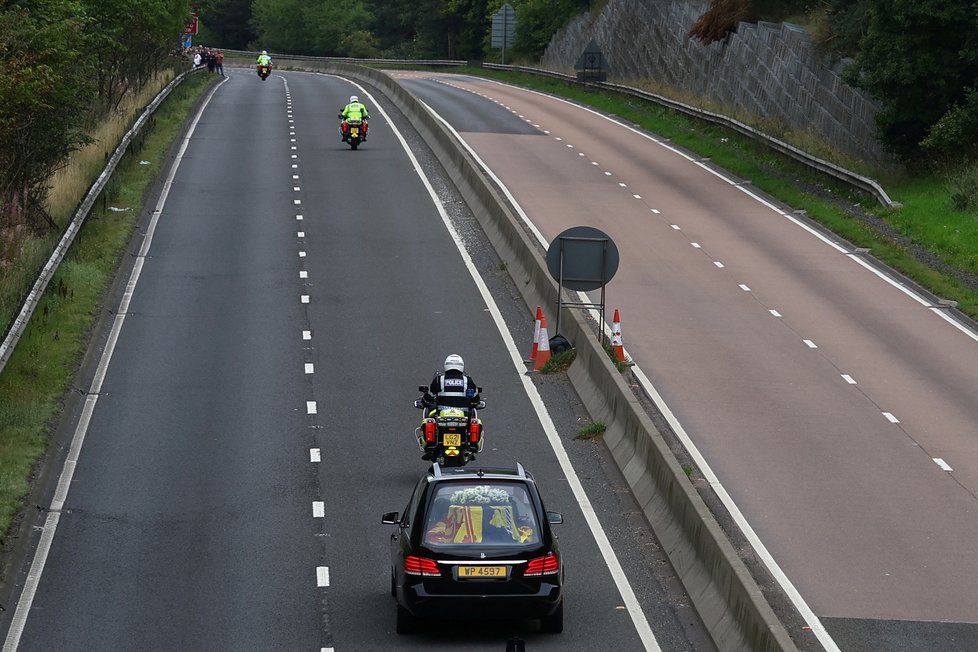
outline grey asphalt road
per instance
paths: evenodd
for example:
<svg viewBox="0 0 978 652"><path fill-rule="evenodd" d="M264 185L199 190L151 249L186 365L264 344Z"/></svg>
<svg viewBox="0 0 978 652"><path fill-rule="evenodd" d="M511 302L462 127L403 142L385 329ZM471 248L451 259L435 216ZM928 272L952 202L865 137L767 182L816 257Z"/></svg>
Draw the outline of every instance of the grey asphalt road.
<svg viewBox="0 0 978 652"><path fill-rule="evenodd" d="M19 638L20 650L281 650L504 649L507 637L520 635L532 650L644 650L623 599L535 413L504 340L417 172L370 96L344 79L288 72L261 82L252 74L233 70L201 116L168 194L106 374L51 546ZM541 635L533 622L457 625L447 618L419 636L399 637L393 632L394 606L388 592L388 527L380 524L381 513L401 509L423 465L413 441L416 392L449 352L459 352L485 392L488 445L479 462L496 465L520 462L538 478L549 508L565 514L559 533L567 571L565 633ZM534 379L655 636L664 650L712 650L703 628L603 446L573 439L587 419L578 399L561 378ZM415 133L404 131L515 336L529 350L532 321L502 267ZM355 153L338 141L335 114L352 92L366 98L373 114L370 139ZM29 580L30 555L18 565L17 584ZM3 614L3 627L10 628L14 603Z"/></svg>
<svg viewBox="0 0 978 652"><path fill-rule="evenodd" d="M605 230L618 244L622 264L608 291L610 307L621 307L625 348L652 382L781 569L843 650L978 650L978 570L973 545L978 535L978 400L978 337L928 296L909 293L905 284L797 216L751 192L749 184L725 177L649 135L557 99L479 79L455 75L396 72L399 81L441 114L510 190L546 243L567 227L585 224ZM513 127L504 133L484 127L505 119ZM809 635L795 631L799 644L816 648Z"/></svg>

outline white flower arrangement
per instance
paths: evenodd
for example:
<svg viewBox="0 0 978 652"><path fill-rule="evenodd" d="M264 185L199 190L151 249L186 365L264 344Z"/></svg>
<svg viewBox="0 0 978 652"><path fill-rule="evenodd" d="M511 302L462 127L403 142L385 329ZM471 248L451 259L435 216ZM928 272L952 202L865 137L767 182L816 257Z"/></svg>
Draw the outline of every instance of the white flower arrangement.
<svg viewBox="0 0 978 652"><path fill-rule="evenodd" d="M477 504L506 503L510 503L510 496L505 490L492 487L488 485L470 487L453 492L450 498L450 503L458 505L465 504Z"/></svg>

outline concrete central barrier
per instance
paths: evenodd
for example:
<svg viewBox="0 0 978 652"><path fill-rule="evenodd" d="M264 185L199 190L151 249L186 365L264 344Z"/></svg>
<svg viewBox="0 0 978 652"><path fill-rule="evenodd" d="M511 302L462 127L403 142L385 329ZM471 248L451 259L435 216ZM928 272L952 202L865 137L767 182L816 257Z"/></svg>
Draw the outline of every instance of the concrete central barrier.
<svg viewBox="0 0 978 652"><path fill-rule="evenodd" d="M597 340L596 329L579 310L568 310L561 320L563 335L576 345L577 355L567 374L594 420L608 424L604 439L718 648L758 652L791 651L797 648L704 501L700 497L649 416ZM495 184L449 130L408 91L385 73L357 65L310 61L304 67L369 83L390 99L421 134L456 185L506 266L530 311L537 305L556 305L558 288L546 268L543 249L531 236Z"/></svg>

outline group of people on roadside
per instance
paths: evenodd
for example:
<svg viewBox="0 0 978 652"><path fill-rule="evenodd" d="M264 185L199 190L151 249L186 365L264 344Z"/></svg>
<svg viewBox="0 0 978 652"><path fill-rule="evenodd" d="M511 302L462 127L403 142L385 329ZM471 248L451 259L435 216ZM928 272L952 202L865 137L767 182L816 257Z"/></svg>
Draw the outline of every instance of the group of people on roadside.
<svg viewBox="0 0 978 652"><path fill-rule="evenodd" d="M205 65L210 73L218 72L221 76L225 76L223 65L224 61L224 55L223 50L210 48L202 46L193 46L186 51L187 56L192 58L194 69Z"/></svg>

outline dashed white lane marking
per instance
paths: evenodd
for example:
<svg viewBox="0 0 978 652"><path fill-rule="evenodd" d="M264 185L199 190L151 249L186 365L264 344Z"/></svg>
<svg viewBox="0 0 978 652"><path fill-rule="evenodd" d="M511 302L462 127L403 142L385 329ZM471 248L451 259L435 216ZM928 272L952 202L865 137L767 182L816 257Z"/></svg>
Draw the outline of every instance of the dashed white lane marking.
<svg viewBox="0 0 978 652"><path fill-rule="evenodd" d="M641 200L642 199L641 195L635 194L633 194L633 198Z"/></svg>
<svg viewBox="0 0 978 652"><path fill-rule="evenodd" d="M900 423L899 418L898 420L896 416L889 412L882 412L883 416L890 422L895 424Z"/></svg>
<svg viewBox="0 0 978 652"><path fill-rule="evenodd" d="M313 511L313 518L323 518L325 515L324 501L315 501L312 503Z"/></svg>
<svg viewBox="0 0 978 652"><path fill-rule="evenodd" d="M595 161L591 161L591 164L594 166L599 166L599 163Z"/></svg>
<svg viewBox="0 0 978 652"><path fill-rule="evenodd" d="M303 220L303 215L301 214L297 214L296 216L296 220L300 220L299 221Z"/></svg>
<svg viewBox="0 0 978 652"><path fill-rule="evenodd" d="M304 363L304 373L307 374L313 374L314 372L314 363Z"/></svg>
<svg viewBox="0 0 978 652"><path fill-rule="evenodd" d="M292 169L297 169L299 165L294 163L291 165Z"/></svg>
<svg viewBox="0 0 978 652"><path fill-rule="evenodd" d="M297 192L301 190L300 186L294 186L292 190Z"/></svg>
<svg viewBox="0 0 978 652"><path fill-rule="evenodd" d="M715 490L744 532L767 568L771 571L779 585L786 591L791 601L799 611L814 635L828 652L839 652L839 649L819 619L812 611L768 551L717 478L708 464L652 384L639 367L632 370L660 408ZM804 229L837 250L845 252L841 247L799 220L779 209L741 185L732 184L746 194ZM657 143L720 178L726 180L723 176L666 143L591 109L582 108L582 110L634 131L637 135ZM547 246L547 241L540 236L539 231L514 200L504 185L500 183L508 197L514 203L524 222L538 237L543 245ZM912 296L914 294L857 257L852 257L863 267L876 274L885 281ZM937 314L973 338L978 338L943 312L935 310ZM804 340L808 348L818 348L812 340ZM566 104L577 106L570 102L557 100ZM749 291L748 286L741 286L745 291ZM673 225L674 229L679 230L679 226ZM480 161L484 169L491 173Z"/></svg>
<svg viewBox="0 0 978 652"><path fill-rule="evenodd" d="M623 182L619 182L618 185L623 188L627 187L627 185Z"/></svg>
<svg viewBox="0 0 978 652"><path fill-rule="evenodd" d="M659 209L651 208L651 212L655 214L661 214L661 212Z"/></svg>
<svg viewBox="0 0 978 652"><path fill-rule="evenodd" d="M321 449L317 448L310 448L310 463L321 463Z"/></svg>
<svg viewBox="0 0 978 652"><path fill-rule="evenodd" d="M310 330L303 330L302 333L302 339L306 341L311 340L312 338L312 334Z"/></svg>
<svg viewBox="0 0 978 652"><path fill-rule="evenodd" d="M306 252L304 251L299 251L298 254L300 258L306 257Z"/></svg>
<svg viewBox="0 0 978 652"><path fill-rule="evenodd" d="M302 279L307 279L308 277L308 272L305 270L300 270L299 273L299 278Z"/></svg>
<svg viewBox="0 0 978 652"><path fill-rule="evenodd" d="M316 401L307 401L306 406L307 414L310 415L318 414L317 405Z"/></svg>
<svg viewBox="0 0 978 652"><path fill-rule="evenodd" d="M317 587L328 587L330 582L329 577L329 568L325 566L321 566L316 568L317 582Z"/></svg>
<svg viewBox="0 0 978 652"><path fill-rule="evenodd" d="M609 171L604 171L604 175L606 176L610 176L613 174Z"/></svg>
<svg viewBox="0 0 978 652"><path fill-rule="evenodd" d="M292 175L292 179L294 180L298 180L299 179L299 175L295 174L297 175Z"/></svg>
<svg viewBox="0 0 978 652"><path fill-rule="evenodd" d="M719 261L714 261L713 264L718 268L723 268L725 267L723 263Z"/></svg>
<svg viewBox="0 0 978 652"><path fill-rule="evenodd" d="M294 205L301 205L301 201L300 199L297 199L293 200Z"/></svg>
<svg viewBox="0 0 978 652"><path fill-rule="evenodd" d="M951 466L947 464L947 462L942 458L933 458L933 461L942 469L949 472L953 470Z"/></svg>
<svg viewBox="0 0 978 652"><path fill-rule="evenodd" d="M300 298L300 302L303 304L308 304L310 301L310 296L308 295L301 295Z"/></svg>
<svg viewBox="0 0 978 652"><path fill-rule="evenodd" d="M304 238L305 236L305 232L303 231L298 231L297 233L297 237L300 238Z"/></svg>
<svg viewBox="0 0 978 652"><path fill-rule="evenodd" d="M750 292L751 291L750 287L745 284L740 284L739 286L742 290L746 292Z"/></svg>
<svg viewBox="0 0 978 652"><path fill-rule="evenodd" d="M782 316L776 309L770 309L769 312L772 316L779 318L783 317Z"/></svg>
<svg viewBox="0 0 978 652"><path fill-rule="evenodd" d="M296 154L292 154L291 157L293 159L297 159L298 157L298 155Z"/></svg>
<svg viewBox="0 0 978 652"><path fill-rule="evenodd" d="M699 243L695 242L692 242L690 243L693 248L697 248L697 249L701 248L701 245Z"/></svg>
<svg viewBox="0 0 978 652"><path fill-rule="evenodd" d="M681 228L680 226L676 224L671 224L673 225L670 225L672 229L679 231L681 230Z"/></svg>
<svg viewBox="0 0 978 652"><path fill-rule="evenodd" d="M856 385L857 383L854 378L850 375L846 374L842 374L842 376L841 376L847 383L852 385Z"/></svg>
<svg viewBox="0 0 978 652"><path fill-rule="evenodd" d="M818 349L817 345L813 341L809 339L802 340L809 348L814 349Z"/></svg>

